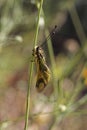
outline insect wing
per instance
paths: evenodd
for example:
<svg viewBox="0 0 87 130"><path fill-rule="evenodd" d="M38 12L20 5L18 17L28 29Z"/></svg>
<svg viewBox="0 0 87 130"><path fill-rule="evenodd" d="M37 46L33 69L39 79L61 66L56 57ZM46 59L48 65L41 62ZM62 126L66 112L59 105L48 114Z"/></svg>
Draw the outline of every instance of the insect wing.
<svg viewBox="0 0 87 130"><path fill-rule="evenodd" d="M46 86L48 83L50 79L50 71L46 63L44 52L42 48L38 46L36 46L33 50L33 56L34 56L37 69L37 76L36 87L38 91L39 92L43 91L43 90Z"/></svg>
<svg viewBox="0 0 87 130"><path fill-rule="evenodd" d="M50 71L47 65L45 63L42 67L42 69L40 65L40 68L38 70L37 80L36 85L36 87L38 91L39 92L43 91L46 86L48 83L50 79Z"/></svg>

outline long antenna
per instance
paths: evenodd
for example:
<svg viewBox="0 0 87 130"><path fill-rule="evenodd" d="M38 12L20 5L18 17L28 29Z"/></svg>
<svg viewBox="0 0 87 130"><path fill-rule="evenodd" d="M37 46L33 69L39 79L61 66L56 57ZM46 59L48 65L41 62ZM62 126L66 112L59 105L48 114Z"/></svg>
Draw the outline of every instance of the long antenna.
<svg viewBox="0 0 87 130"><path fill-rule="evenodd" d="M55 25L55 27L53 29L45 39L40 46L44 46L44 45L46 42L47 41L53 36L54 36L58 29L57 30L57 25Z"/></svg>
<svg viewBox="0 0 87 130"><path fill-rule="evenodd" d="M56 24L53 30L52 30L42 43L41 45L43 45L43 44L47 42L45 41L47 41L53 36L54 36L57 30L57 26Z"/></svg>

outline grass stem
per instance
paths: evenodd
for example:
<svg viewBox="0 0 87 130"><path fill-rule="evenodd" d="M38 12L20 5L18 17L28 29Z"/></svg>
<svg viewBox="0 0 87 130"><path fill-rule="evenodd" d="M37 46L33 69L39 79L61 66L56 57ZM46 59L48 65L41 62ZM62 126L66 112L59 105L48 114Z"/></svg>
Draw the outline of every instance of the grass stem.
<svg viewBox="0 0 87 130"><path fill-rule="evenodd" d="M33 68L33 62L31 62L30 65L29 74L28 87L27 97L26 104L26 108L25 121L25 125L24 130L28 130L28 120L30 112L30 89L32 76ZM37 42L38 33L39 29L39 21L41 13L43 2L43 0L41 0L40 3L39 9L38 12L38 16L37 23L36 32L34 40L33 48L36 46ZM32 58L33 60L33 55Z"/></svg>

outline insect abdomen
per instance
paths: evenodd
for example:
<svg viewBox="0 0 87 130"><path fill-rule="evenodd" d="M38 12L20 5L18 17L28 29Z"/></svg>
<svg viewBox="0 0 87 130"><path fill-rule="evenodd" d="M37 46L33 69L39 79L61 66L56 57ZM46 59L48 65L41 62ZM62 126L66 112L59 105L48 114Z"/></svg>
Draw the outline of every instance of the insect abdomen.
<svg viewBox="0 0 87 130"><path fill-rule="evenodd" d="M42 78L41 78L37 80L36 85L38 91L40 92L45 88L46 84L44 79Z"/></svg>

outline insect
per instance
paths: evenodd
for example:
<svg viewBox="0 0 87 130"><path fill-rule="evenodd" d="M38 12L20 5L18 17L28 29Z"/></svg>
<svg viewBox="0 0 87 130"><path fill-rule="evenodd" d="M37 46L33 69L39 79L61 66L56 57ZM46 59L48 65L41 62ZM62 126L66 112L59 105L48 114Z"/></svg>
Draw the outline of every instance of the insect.
<svg viewBox="0 0 87 130"><path fill-rule="evenodd" d="M51 77L51 72L48 66L47 65L45 55L43 50L40 46L36 46L33 50L33 55L35 59L36 66L37 70L37 74L36 87L38 91L38 92L42 92L46 86L49 82ZM54 35L55 34L55 30L57 27L56 25L54 29L51 33L43 43L43 45L46 41L46 40L50 38L50 36Z"/></svg>
<svg viewBox="0 0 87 130"><path fill-rule="evenodd" d="M38 91L39 92L43 91L46 86L50 80L51 75L50 77L51 73L49 67L47 66L45 57L43 49L39 46L36 46L33 50L33 56L35 57L35 61L37 69L37 76L36 87Z"/></svg>

